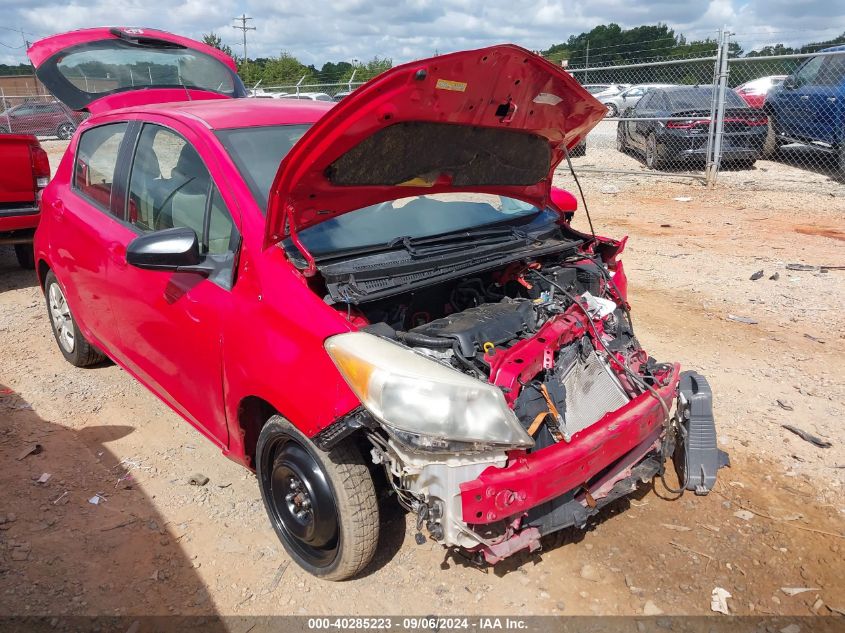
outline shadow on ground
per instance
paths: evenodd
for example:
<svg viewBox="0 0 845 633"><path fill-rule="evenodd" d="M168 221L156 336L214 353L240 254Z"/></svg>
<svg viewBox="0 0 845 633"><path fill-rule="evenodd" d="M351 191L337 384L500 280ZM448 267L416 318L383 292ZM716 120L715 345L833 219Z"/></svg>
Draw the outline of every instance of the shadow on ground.
<svg viewBox="0 0 845 633"><path fill-rule="evenodd" d="M20 630L38 630L39 622L52 629L71 623L75 630L87 630L93 620L75 619L71 616L113 618L120 631L128 629L137 616L202 615L202 631L222 630L207 588L179 544L181 526L167 524L143 490L133 483L131 464L121 462L109 451L108 444L135 431L131 426L90 427L78 432L41 418L18 394L0 383L0 459L4 465L0 472L0 614L3 618L39 615ZM162 619L155 629L171 629L176 619ZM200 624L199 619L181 623L176 628L184 630Z"/></svg>

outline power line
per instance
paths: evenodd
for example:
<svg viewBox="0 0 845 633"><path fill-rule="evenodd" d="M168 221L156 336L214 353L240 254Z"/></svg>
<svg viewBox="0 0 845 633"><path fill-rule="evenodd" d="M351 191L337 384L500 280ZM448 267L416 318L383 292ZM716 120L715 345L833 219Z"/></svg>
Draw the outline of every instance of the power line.
<svg viewBox="0 0 845 633"><path fill-rule="evenodd" d="M237 21L241 21L240 25L236 24L232 27L242 31L243 39L243 57L245 68L248 63L247 50L247 31L253 31L258 30L253 26L247 26L247 22L254 19L243 14L241 16L234 18Z"/></svg>

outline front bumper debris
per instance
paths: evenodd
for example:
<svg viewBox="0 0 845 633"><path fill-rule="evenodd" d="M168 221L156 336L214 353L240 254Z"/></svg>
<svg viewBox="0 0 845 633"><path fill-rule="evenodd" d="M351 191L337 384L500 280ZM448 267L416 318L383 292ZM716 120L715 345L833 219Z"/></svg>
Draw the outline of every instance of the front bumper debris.
<svg viewBox="0 0 845 633"><path fill-rule="evenodd" d="M489 524L528 510L576 489L583 489L590 498L595 499L604 478L591 482L599 473L618 462L626 462L632 467L650 452L659 448L665 429L663 408L650 393L644 393L588 428L573 436L571 443L560 443L530 454L516 454L505 467L489 467L474 480L465 482L460 485L463 522L472 525ZM680 378L680 367L675 363L668 382L656 390L669 407L675 399ZM633 464L625 457L637 456Z"/></svg>

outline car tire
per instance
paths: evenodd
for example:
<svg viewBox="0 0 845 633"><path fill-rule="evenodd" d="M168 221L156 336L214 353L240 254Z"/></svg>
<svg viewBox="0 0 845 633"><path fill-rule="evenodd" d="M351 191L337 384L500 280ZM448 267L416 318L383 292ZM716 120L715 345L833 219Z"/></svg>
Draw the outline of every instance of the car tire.
<svg viewBox="0 0 845 633"><path fill-rule="evenodd" d="M15 244L14 247L16 258L20 267L27 270L31 270L35 268L34 252L32 244Z"/></svg>
<svg viewBox="0 0 845 633"><path fill-rule="evenodd" d="M60 350L67 361L77 367L86 367L103 361L106 357L85 339L71 313L62 288L53 272L49 271L45 277L44 290L51 327L55 338Z"/></svg>
<svg viewBox="0 0 845 633"><path fill-rule="evenodd" d="M70 139L75 131L76 127L71 123L67 122L59 125L56 132L57 137L61 140L66 140Z"/></svg>
<svg viewBox="0 0 845 633"><path fill-rule="evenodd" d="M583 140L577 144L569 153L570 158L581 157L586 156L586 152L587 148L586 144L586 140Z"/></svg>
<svg viewBox="0 0 845 633"><path fill-rule="evenodd" d="M845 140L840 145L838 151L838 156L837 175L840 181L845 182Z"/></svg>
<svg viewBox="0 0 845 633"><path fill-rule="evenodd" d="M770 114L768 118L767 129L761 152L760 157L764 159L770 159L775 156L780 147L781 144L777 136L776 130L772 115Z"/></svg>
<svg viewBox="0 0 845 633"><path fill-rule="evenodd" d="M375 553L379 531L379 513L373 480L358 448L353 443L341 443L327 452L320 450L301 432L282 416L274 415L265 424L258 437L256 453L256 471L263 501L274 530L291 558L307 572L327 580L338 581L354 577L366 567Z"/></svg>
<svg viewBox="0 0 845 633"><path fill-rule="evenodd" d="M605 104L607 108L607 112L606 117L610 117L612 118L618 116L618 109L616 105L612 103Z"/></svg>
<svg viewBox="0 0 845 633"><path fill-rule="evenodd" d="M628 148L627 143L625 137L625 132L623 128L623 123L620 122L617 127L616 142L616 148L619 152L628 154Z"/></svg>
<svg viewBox="0 0 845 633"><path fill-rule="evenodd" d="M663 161L658 152L656 135L652 132L650 132L646 140L645 153L645 163L647 168L652 169L658 169L663 166Z"/></svg>
<svg viewBox="0 0 845 633"><path fill-rule="evenodd" d="M8 134L9 132L9 131L6 127L2 126L0 126L0 134Z"/></svg>

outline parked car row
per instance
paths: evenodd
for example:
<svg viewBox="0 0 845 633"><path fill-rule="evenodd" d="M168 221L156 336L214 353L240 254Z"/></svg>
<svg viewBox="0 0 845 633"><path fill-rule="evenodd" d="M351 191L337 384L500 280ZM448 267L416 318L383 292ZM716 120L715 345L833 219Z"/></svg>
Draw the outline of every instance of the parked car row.
<svg viewBox="0 0 845 633"><path fill-rule="evenodd" d="M93 113L77 130L41 200L42 217L35 239L35 263L58 351L80 368L110 359L132 374L230 458L254 471L270 523L293 561L309 572L335 581L357 575L369 564L379 542L379 498L394 500L415 517L418 542L433 541L490 565L523 550L536 551L543 536L573 526L583 529L601 509L664 472L667 456L676 451L680 488L707 494L721 465L708 382L674 362L658 363L641 348L628 315L627 280L620 256L625 242L575 231L568 222L578 207L574 195L551 186L555 170L604 116L604 106L558 66L512 44L453 53L394 67L349 95L350 107L335 107L321 100L249 99L231 58L204 44L154 29L96 28L58 35L37 42L27 51L39 78L62 102ZM69 79L93 55L110 66L157 66L172 82L140 89L128 80L100 93L85 93ZM175 71L187 60L198 69L188 96Z"/></svg>
<svg viewBox="0 0 845 633"><path fill-rule="evenodd" d="M634 152L642 157L647 167L655 169L671 163L705 160L713 94L713 86L674 86L649 90L642 96L634 107L626 110L617 126L617 150L624 152ZM750 167L760 155L766 135L767 117L758 110L751 108L732 91L726 94L722 158L723 165ZM632 118L637 120L627 122L624 118Z"/></svg>
<svg viewBox="0 0 845 633"><path fill-rule="evenodd" d="M750 167L759 157L770 158L784 145L796 143L837 156L839 174L845 177L845 45L825 49L803 62L793 75L771 75L748 81L727 92L722 158L723 164ZM620 150L638 154L650 168L703 159L705 154L713 97L713 87L653 83L626 87L622 84L590 84L584 86L607 108L607 117L620 118L617 128L617 146ZM652 119L630 121L624 119Z"/></svg>
<svg viewBox="0 0 845 633"><path fill-rule="evenodd" d="M269 91L261 89L254 89L250 91L250 97L257 98L291 99L330 102L336 102L351 94L353 91L345 91L339 92L332 96L323 92L309 92L289 93Z"/></svg>

